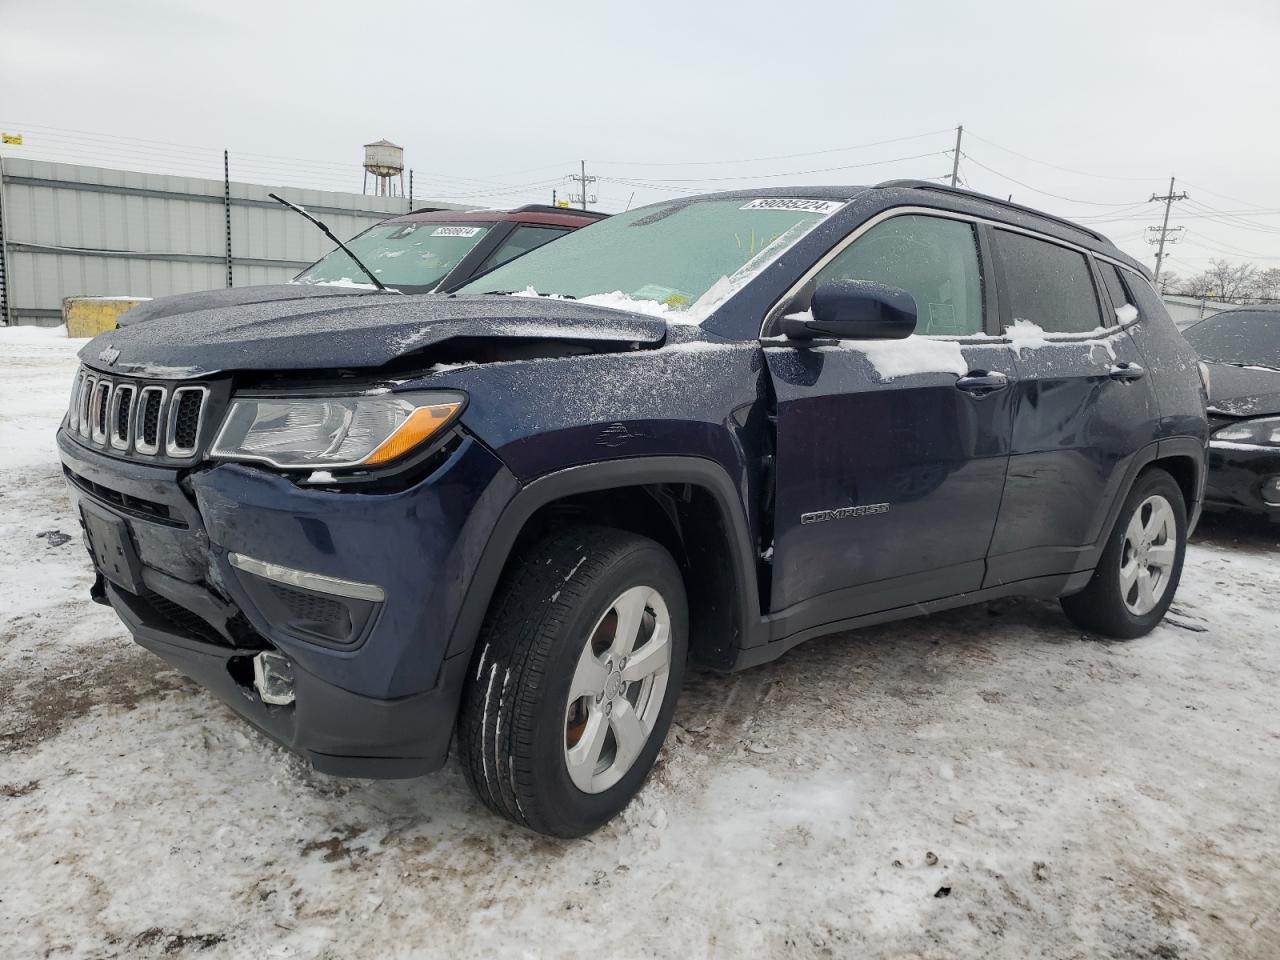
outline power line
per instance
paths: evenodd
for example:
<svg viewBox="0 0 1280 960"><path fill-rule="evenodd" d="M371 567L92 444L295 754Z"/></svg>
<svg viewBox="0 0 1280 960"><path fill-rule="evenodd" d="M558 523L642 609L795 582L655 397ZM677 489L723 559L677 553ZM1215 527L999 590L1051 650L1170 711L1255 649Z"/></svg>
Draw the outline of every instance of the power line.
<svg viewBox="0 0 1280 960"><path fill-rule="evenodd" d="M660 179L650 178L652 182L663 187L674 184L698 183L733 182L752 180L774 179L869 167L902 162L936 156L948 155L950 151L935 151L922 154L844 165L804 170L786 171L763 174L748 174L732 176Z"/></svg>
<svg viewBox="0 0 1280 960"><path fill-rule="evenodd" d="M677 166L732 165L730 164L763 162L832 154L870 148L872 147L920 139L949 132L950 128L917 134L881 140L849 146L797 153L760 157L714 160L672 161L646 161L598 160L593 162L599 164L621 166Z"/></svg>
<svg viewBox="0 0 1280 960"><path fill-rule="evenodd" d="M1157 178L1151 177L1120 177L1096 174L1044 161L1001 145L970 131L970 137L1026 160L1057 170L1091 178L1124 182L1150 182Z"/></svg>
<svg viewBox="0 0 1280 960"><path fill-rule="evenodd" d="M966 151L963 156L981 168L995 175L1039 194L1068 202L1092 206L1111 207L1127 207L1132 205L1131 201L1117 202L1100 202L1068 197L1040 189L997 170L981 162Z"/></svg>

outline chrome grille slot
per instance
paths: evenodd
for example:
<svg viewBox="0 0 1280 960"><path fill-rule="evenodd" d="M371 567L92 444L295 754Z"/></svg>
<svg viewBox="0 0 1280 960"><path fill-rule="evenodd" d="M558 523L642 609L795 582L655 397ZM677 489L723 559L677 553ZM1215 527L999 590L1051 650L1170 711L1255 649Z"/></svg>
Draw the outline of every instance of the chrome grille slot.
<svg viewBox="0 0 1280 960"><path fill-rule="evenodd" d="M136 394L136 386L126 383L118 383L114 390L110 414L110 443L113 448L124 450L128 449L132 434L133 401Z"/></svg>
<svg viewBox="0 0 1280 960"><path fill-rule="evenodd" d="M174 391L170 407L166 440L166 452L169 457L182 458L191 456L195 451L203 418L203 411L208 391L206 387L180 387Z"/></svg>
<svg viewBox="0 0 1280 960"><path fill-rule="evenodd" d="M86 374L81 369L77 374L73 382L71 397L68 411L69 415L68 426L70 430L78 432L80 420L81 396Z"/></svg>
<svg viewBox="0 0 1280 960"><path fill-rule="evenodd" d="M86 376L81 389L79 400L78 432L81 437L88 438L90 434L90 410L92 398L95 392L96 378L92 376Z"/></svg>
<svg viewBox="0 0 1280 960"><path fill-rule="evenodd" d="M91 433L93 441L99 445L106 441L107 421L109 405L112 389L112 383L107 380L98 380L91 401Z"/></svg>
<svg viewBox="0 0 1280 960"><path fill-rule="evenodd" d="M140 454L151 456L158 452L160 443L160 426L166 392L165 388L156 386L144 387L140 395L134 449Z"/></svg>

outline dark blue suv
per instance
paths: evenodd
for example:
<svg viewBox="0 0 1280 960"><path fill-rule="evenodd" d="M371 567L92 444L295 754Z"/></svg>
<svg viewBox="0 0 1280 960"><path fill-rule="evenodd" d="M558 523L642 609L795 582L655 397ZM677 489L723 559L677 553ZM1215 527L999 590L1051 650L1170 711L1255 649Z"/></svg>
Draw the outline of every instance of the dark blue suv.
<svg viewBox="0 0 1280 960"><path fill-rule="evenodd" d="M688 658L726 672L770 661L807 637L1010 595L1057 598L1075 624L1110 637L1139 637L1158 623L1172 600L1204 487L1207 430L1203 376L1138 264L1091 230L990 197L907 180L870 187L799 188L681 198L616 215L503 265L446 296L293 287L285 300L244 303L207 293L89 343L58 443L98 575L93 597L114 607L138 642L200 682L270 736L330 774L404 778L439 768L453 739L470 782L492 810L546 834L581 836L617 813L643 784L667 732Z"/></svg>

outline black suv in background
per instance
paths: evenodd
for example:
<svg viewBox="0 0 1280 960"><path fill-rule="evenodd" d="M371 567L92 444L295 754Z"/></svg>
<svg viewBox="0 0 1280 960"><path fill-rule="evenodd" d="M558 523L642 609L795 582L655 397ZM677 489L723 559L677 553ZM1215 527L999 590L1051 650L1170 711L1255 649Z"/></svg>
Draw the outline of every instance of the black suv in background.
<svg viewBox="0 0 1280 960"><path fill-rule="evenodd" d="M448 296L363 293L332 300L213 305L102 335L87 345L58 448L99 575L93 597L113 606L137 640L206 686L261 729L330 774L412 777L442 765L454 735L470 783L492 810L546 834L580 836L614 816L643 784L666 735L688 658L727 672L770 661L808 637L1009 595L1058 598L1074 623L1109 636L1137 637L1152 629L1172 601L1204 486L1207 421L1197 358L1173 326L1142 267L1092 230L982 195L907 180L870 187L804 187L690 197L620 213L502 265Z"/></svg>
<svg viewBox="0 0 1280 960"><path fill-rule="evenodd" d="M1280 521L1280 307L1257 306L1224 311L1195 324L1182 332L1210 370L1209 415L1211 430L1206 509L1246 511Z"/></svg>

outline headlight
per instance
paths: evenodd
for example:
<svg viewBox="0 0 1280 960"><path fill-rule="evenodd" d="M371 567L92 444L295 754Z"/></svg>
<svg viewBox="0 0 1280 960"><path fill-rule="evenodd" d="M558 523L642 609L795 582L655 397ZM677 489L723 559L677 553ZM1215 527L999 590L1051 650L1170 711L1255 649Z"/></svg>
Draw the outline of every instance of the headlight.
<svg viewBox="0 0 1280 960"><path fill-rule="evenodd" d="M247 397L234 399L210 452L211 458L263 462L280 469L322 470L384 465L418 448L451 425L465 404L465 397L460 393L433 392L334 397Z"/></svg>
<svg viewBox="0 0 1280 960"><path fill-rule="evenodd" d="M1280 416L1270 418L1249 420L1229 425L1218 430L1213 434L1211 439L1232 442L1272 446L1280 446Z"/></svg>

